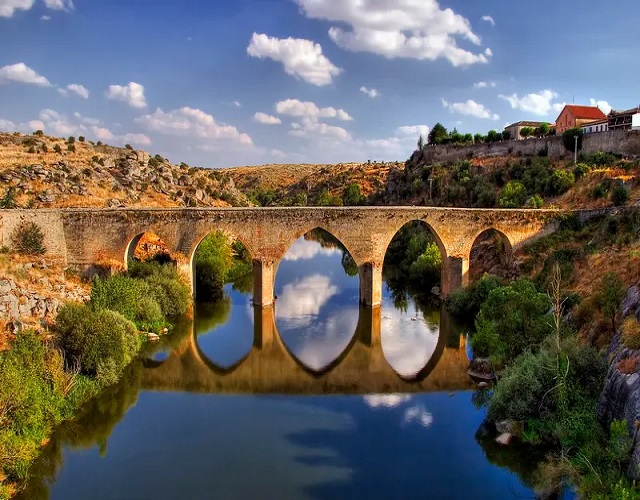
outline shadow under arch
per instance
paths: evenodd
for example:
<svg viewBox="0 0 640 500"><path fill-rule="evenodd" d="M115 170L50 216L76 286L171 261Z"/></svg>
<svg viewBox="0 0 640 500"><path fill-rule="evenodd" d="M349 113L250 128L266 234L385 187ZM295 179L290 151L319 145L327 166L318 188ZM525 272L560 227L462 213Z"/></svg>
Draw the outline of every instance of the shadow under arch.
<svg viewBox="0 0 640 500"><path fill-rule="evenodd" d="M140 256L139 260L146 260L146 258L153 257L157 255L166 255L169 260L173 260L171 257L171 250L161 237L155 232L150 230L144 231L133 236L127 238L128 242L125 248L123 257L124 267L124 271L128 270L128 262ZM150 240L142 243L145 248L141 248L142 239ZM138 256L135 255L138 251Z"/></svg>
<svg viewBox="0 0 640 500"><path fill-rule="evenodd" d="M493 227L487 227L477 232L469 251L469 271L470 281L475 281L496 266L507 269L512 266L514 254L513 244L508 235L504 232Z"/></svg>

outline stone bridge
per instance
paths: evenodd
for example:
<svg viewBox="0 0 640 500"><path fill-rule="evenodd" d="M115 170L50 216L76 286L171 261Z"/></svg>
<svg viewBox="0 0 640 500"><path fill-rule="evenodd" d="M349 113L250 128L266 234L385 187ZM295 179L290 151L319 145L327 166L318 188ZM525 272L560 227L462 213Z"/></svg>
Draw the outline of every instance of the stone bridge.
<svg viewBox="0 0 640 500"><path fill-rule="evenodd" d="M445 295L468 283L471 248L479 235L493 228L502 236L508 253L525 243L555 230L560 212L554 210L498 209L472 209L421 207L289 207L279 208L64 209L0 210L0 244L10 246L10 236L21 221L34 221L45 231L45 244L50 255L63 259L66 265L82 273L91 273L101 266L126 268L128 257L144 232L151 232L160 237L177 257L179 268L190 278L193 287L193 257L198 244L212 231L221 230L243 242L251 254L254 270L254 304L267 306L273 303L275 274L281 259L294 241L312 229L321 228L338 238L351 254L359 269L361 304L374 307L380 304L382 293L382 266L388 245L399 229L410 221L422 221L431 229L442 255L442 290Z"/></svg>
<svg viewBox="0 0 640 500"><path fill-rule="evenodd" d="M365 394L448 391L471 389L474 385L467 374L468 362L464 338L453 332L447 313L442 313L436 349L424 368L412 377L402 377L395 372L385 358L381 340L381 308L361 308L356 332L349 345L339 357L319 373L308 369L290 352L279 336L274 318L274 307L254 308L254 345L247 355L231 367L222 368L210 361L200 349L193 328L193 322L183 326L184 330L171 335L182 335L180 342L164 361L146 361L142 382L142 387L148 390L208 393L321 394Z"/></svg>

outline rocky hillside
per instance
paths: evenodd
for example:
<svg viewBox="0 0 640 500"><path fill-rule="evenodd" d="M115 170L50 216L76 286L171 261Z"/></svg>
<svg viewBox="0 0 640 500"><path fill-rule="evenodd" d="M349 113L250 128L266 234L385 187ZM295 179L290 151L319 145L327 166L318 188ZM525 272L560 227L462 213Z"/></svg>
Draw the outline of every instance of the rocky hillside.
<svg viewBox="0 0 640 500"><path fill-rule="evenodd" d="M3 201L3 206L15 204L19 207L129 207L240 206L248 206L248 200L235 186L232 177L218 171L191 167L185 164L174 165L158 155L152 156L147 152L108 146L79 140L75 138L63 139L40 135L0 134L0 180L4 189L0 196L5 196L10 189L12 193Z"/></svg>

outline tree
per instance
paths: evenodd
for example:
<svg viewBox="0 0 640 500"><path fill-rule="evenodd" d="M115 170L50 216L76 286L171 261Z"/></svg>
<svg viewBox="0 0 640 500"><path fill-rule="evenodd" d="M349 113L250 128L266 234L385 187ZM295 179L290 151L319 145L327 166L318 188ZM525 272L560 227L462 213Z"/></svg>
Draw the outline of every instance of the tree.
<svg viewBox="0 0 640 500"><path fill-rule="evenodd" d="M474 138L473 138L472 134L468 133L463 135L463 142L466 144L470 144L474 142Z"/></svg>
<svg viewBox="0 0 640 500"><path fill-rule="evenodd" d="M481 134L480 133L476 133L473 137L474 144L475 143L481 143L485 141L485 137Z"/></svg>
<svg viewBox="0 0 640 500"><path fill-rule="evenodd" d="M83 136L79 136L78 139L79 142L85 142L85 137Z"/></svg>
<svg viewBox="0 0 640 500"><path fill-rule="evenodd" d="M131 150L133 149L131 145L129 144L125 144L125 149Z"/></svg>
<svg viewBox="0 0 640 500"><path fill-rule="evenodd" d="M550 124L546 122L544 122L538 127L539 135L541 136L545 136L549 134L550 128Z"/></svg>
<svg viewBox="0 0 640 500"><path fill-rule="evenodd" d="M440 123L436 123L430 131L428 135L428 144L441 144L446 141L449 137L447 129Z"/></svg>
<svg viewBox="0 0 640 500"><path fill-rule="evenodd" d="M456 144L463 142L463 137L457 130L457 128L454 128L450 133L449 137L451 143Z"/></svg>
<svg viewBox="0 0 640 500"><path fill-rule="evenodd" d="M502 139L502 135L495 130L490 130L487 134L487 141L490 142L497 142L501 140Z"/></svg>
<svg viewBox="0 0 640 500"><path fill-rule="evenodd" d="M417 145L418 150L421 151L424 149L424 139L422 135L423 134L420 134L419 139Z"/></svg>
<svg viewBox="0 0 640 500"><path fill-rule="evenodd" d="M535 129L531 127L523 127L520 131L520 136L524 138L527 138L533 135L535 131Z"/></svg>
<svg viewBox="0 0 640 500"><path fill-rule="evenodd" d="M41 137L44 136L44 131L39 129L34 132L33 133L34 137L35 136Z"/></svg>
<svg viewBox="0 0 640 500"><path fill-rule="evenodd" d="M519 208L525 203L527 196L527 191L525 187L522 183L515 181L510 181L500 192L498 204L500 208Z"/></svg>
<svg viewBox="0 0 640 500"><path fill-rule="evenodd" d="M75 142L75 138L74 136L70 136L68 139L68 143L70 144L74 144Z"/></svg>
<svg viewBox="0 0 640 500"><path fill-rule="evenodd" d="M567 150L573 152L576 146L576 136L577 138L577 146L578 152L582 146L582 142L583 130L580 126L575 128L566 130L562 135L562 140L564 145Z"/></svg>
<svg viewBox="0 0 640 500"><path fill-rule="evenodd" d="M482 305L476 320L476 333L472 338L472 345L475 353L480 356L491 356L500 365L513 359L527 349L537 347L552 332L551 301L547 294L538 292L531 281L521 278L506 286L493 289L489 294L487 299Z"/></svg>
<svg viewBox="0 0 640 500"><path fill-rule="evenodd" d="M608 272L601 281L600 286L600 290L596 296L597 302L603 314L611 320L612 333L616 333L616 325L615 318L621 302L624 296L623 284L618 277L618 275L612 272Z"/></svg>
<svg viewBox="0 0 640 500"><path fill-rule="evenodd" d="M55 144L54 147L54 152L61 154L62 152L61 146L59 144Z"/></svg>
<svg viewBox="0 0 640 500"><path fill-rule="evenodd" d="M503 130L502 135L502 140L506 141L511 139L511 135L510 131L506 130Z"/></svg>
<svg viewBox="0 0 640 500"><path fill-rule="evenodd" d="M359 185L355 182L350 184L344 189L343 194L343 206L354 206L363 205L365 201L365 197L361 194Z"/></svg>

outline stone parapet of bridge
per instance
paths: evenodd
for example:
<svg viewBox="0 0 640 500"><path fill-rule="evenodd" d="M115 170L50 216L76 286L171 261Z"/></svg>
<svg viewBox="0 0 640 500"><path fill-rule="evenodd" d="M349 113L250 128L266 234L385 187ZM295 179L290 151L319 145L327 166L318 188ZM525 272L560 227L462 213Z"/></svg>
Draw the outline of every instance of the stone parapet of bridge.
<svg viewBox="0 0 640 500"><path fill-rule="evenodd" d="M209 233L220 230L241 241L252 255L254 272L254 303L263 306L272 305L274 298L274 282L279 262L294 241L312 229L321 228L338 238L351 254L359 269L361 304L374 307L380 304L382 293L382 267L387 247L400 228L411 221L422 221L431 229L442 256L442 291L445 295L468 283L470 254L474 242L484 231L492 229L501 233L509 251L555 230L562 212L554 210L439 208L433 207L288 207L278 208L59 209L17 210L0 210L0 245L9 246L12 232L23 221L34 221L45 232L45 244L50 255L60 258L72 269L88 275L105 266L125 268L130 251L144 232L157 234L177 258L179 268L183 270L193 285L193 256L198 245Z"/></svg>

